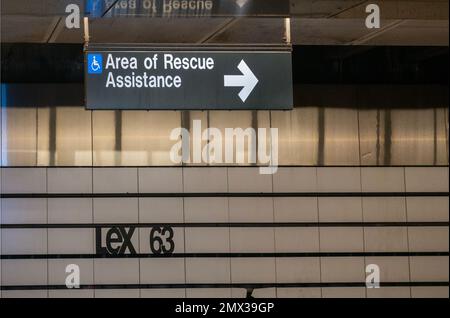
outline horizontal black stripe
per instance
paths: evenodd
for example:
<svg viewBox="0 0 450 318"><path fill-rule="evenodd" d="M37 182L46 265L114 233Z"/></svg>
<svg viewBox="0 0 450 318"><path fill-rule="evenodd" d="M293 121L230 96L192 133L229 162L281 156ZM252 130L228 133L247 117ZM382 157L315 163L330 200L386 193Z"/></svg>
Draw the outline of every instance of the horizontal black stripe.
<svg viewBox="0 0 450 318"><path fill-rule="evenodd" d="M269 252L258 253L246 252L224 253L184 253L162 254L143 253L115 255L109 254L16 254L0 255L0 259L101 259L106 258L110 259L121 258L265 258L269 257L284 258L328 257L394 257L431 256L449 256L449 251L430 251L422 252L417 252Z"/></svg>
<svg viewBox="0 0 450 318"><path fill-rule="evenodd" d="M259 193L251 192L237 192L229 193L218 192L214 193L10 193L2 194L2 198L144 198L148 197L153 198L192 197L448 197L450 192L278 192L280 193L264 192Z"/></svg>
<svg viewBox="0 0 450 318"><path fill-rule="evenodd" d="M97 43L90 43L89 50L103 52L108 52L112 50L119 51L132 51L130 52L146 50L157 50L166 51L170 49L172 51L198 51L202 52L219 51L229 51L233 52L236 51L249 52L270 50L271 51L292 52L292 46L281 43L259 43L255 45L246 43L232 44L205 43L194 45L187 43L167 43L162 45L153 43L135 43L131 45L116 43L103 44ZM222 17L227 17L227 15L218 15ZM289 16L289 13L282 16Z"/></svg>
<svg viewBox="0 0 450 318"><path fill-rule="evenodd" d="M1 166L1 168L10 169L26 168L29 169L56 169L60 168L79 169L89 169L130 168L142 169L149 168L205 168L203 169L212 168L252 168L267 167L267 165L231 165L227 164L221 165L203 165L193 164L191 165L173 165L135 166L131 165L111 166L107 165L97 166L70 166L66 165L50 166L23 166L19 165L11 166ZM433 165L429 164L419 165L409 165L404 165L278 165L278 168L312 168L310 169L319 168L448 168L450 165Z"/></svg>
<svg viewBox="0 0 450 318"><path fill-rule="evenodd" d="M97 228L126 227L146 228L157 227L188 228L269 228L275 227L277 228L284 227L288 228L307 227L448 227L450 222L254 222L250 223L236 222L227 223L221 222L213 223L208 223L101 223L89 224L85 223L61 224L0 224L1 229L74 229Z"/></svg>
<svg viewBox="0 0 450 318"><path fill-rule="evenodd" d="M205 288L242 288L249 289L272 288L321 288L338 287L342 288L349 287L366 287L366 283L362 282L323 282L319 283L195 283L173 284L106 284L80 285L80 289L181 289L188 288L192 289ZM449 286L449 282L439 281L424 281L422 282L380 282L380 287L430 287ZM1 291L20 290L77 290L75 289L69 289L64 285L8 285L4 286L0 286Z"/></svg>

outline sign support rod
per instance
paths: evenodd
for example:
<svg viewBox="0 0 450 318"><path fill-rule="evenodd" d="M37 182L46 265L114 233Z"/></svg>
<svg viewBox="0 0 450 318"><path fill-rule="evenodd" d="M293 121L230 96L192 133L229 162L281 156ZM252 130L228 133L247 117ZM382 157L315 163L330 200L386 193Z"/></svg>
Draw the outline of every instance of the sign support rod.
<svg viewBox="0 0 450 318"><path fill-rule="evenodd" d="M284 19L284 27L285 29L284 40L287 45L291 45L291 21L289 17Z"/></svg>
<svg viewBox="0 0 450 318"><path fill-rule="evenodd" d="M86 48L89 44L90 37L89 30L89 19L88 17L84 17L83 22L84 20L84 44Z"/></svg>

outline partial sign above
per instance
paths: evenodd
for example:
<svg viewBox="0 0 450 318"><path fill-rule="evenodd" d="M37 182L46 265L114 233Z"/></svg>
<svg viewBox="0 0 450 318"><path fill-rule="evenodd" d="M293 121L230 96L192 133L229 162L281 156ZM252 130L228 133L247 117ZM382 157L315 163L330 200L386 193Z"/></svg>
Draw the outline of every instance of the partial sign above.
<svg viewBox="0 0 450 318"><path fill-rule="evenodd" d="M86 105L88 109L157 109L161 110L202 109L291 109L293 105L291 51L286 48L251 48L235 47L229 48L207 47L194 48L182 47L153 48L149 47L135 48L113 47L98 47L90 47L86 53L85 64Z"/></svg>
<svg viewBox="0 0 450 318"><path fill-rule="evenodd" d="M117 17L121 16L140 17L223 17L246 16L272 16L285 17L289 16L289 0L118 0L116 4L114 0L87 0L86 5L86 15L93 17Z"/></svg>

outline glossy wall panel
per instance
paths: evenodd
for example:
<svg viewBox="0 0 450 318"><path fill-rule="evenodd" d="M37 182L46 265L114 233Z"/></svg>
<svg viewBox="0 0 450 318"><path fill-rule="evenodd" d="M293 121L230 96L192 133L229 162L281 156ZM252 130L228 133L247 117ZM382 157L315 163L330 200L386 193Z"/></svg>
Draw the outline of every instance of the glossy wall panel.
<svg viewBox="0 0 450 318"><path fill-rule="evenodd" d="M1 125L2 157L2 166L12 165L33 166L37 166L37 136L36 132L37 120L37 108L7 108L1 107L2 117Z"/></svg>
<svg viewBox="0 0 450 318"><path fill-rule="evenodd" d="M241 129L278 128L278 165L337 166L448 165L448 112L445 107L425 108L371 108L315 107L296 107L291 111L119 111L88 111L81 107L52 107L24 108L2 107L2 166L173 166L182 164L171 160L170 152L179 139L171 139L172 129L185 128L189 133L190 152L187 156L189 160L185 165L209 165L205 160L195 161L193 156L194 136L201 136L206 128L217 128L225 141L231 141L231 137L226 137L226 128ZM264 141L259 138L250 142L246 137L243 153L233 153L233 160L230 164L224 161L211 163L217 165L236 165L237 154L246 159L238 165L250 165L249 155ZM199 143L201 150L213 139L206 136ZM194 121L201 121L197 133ZM266 150L270 139L266 139ZM236 146L236 137L232 144ZM226 148L222 145L223 154Z"/></svg>

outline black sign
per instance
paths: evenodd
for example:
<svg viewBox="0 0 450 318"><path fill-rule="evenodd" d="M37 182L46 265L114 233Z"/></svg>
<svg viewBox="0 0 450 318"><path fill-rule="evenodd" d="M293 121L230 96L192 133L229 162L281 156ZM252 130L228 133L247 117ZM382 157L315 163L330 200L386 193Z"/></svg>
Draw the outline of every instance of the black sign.
<svg viewBox="0 0 450 318"><path fill-rule="evenodd" d="M291 109L293 105L291 51L284 48L241 48L235 47L226 49L214 47L190 48L141 48L127 49L116 47L103 48L99 47L92 47L86 52L85 65L86 104L88 109L153 109L157 110L208 109Z"/></svg>
<svg viewBox="0 0 450 318"><path fill-rule="evenodd" d="M122 17L126 16L135 17L215 17L250 16L272 16L285 17L289 16L289 0L117 0L86 0L86 15L93 17Z"/></svg>

